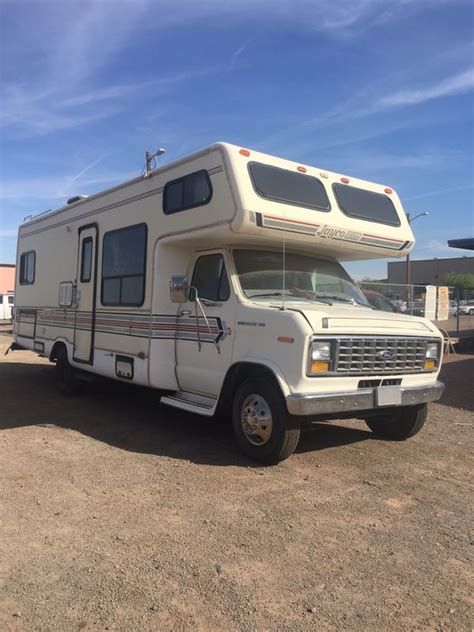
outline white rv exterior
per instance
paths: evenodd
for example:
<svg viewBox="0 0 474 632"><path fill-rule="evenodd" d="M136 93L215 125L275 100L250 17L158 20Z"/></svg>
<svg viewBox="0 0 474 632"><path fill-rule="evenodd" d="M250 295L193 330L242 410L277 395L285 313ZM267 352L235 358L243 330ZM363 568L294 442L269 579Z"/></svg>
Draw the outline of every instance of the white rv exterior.
<svg viewBox="0 0 474 632"><path fill-rule="evenodd" d="M0 322L5 320L10 321L12 318L12 312L14 304L14 295L11 291L4 294L0 294Z"/></svg>
<svg viewBox="0 0 474 632"><path fill-rule="evenodd" d="M96 374L161 390L163 403L208 416L229 403L238 444L249 456L270 463L286 458L296 448L301 420L340 416L361 417L380 435L404 439L422 427L428 401L440 398L443 386L437 379L441 363L442 335L427 319L372 310L344 272L339 261L406 256L415 242L399 198L391 188L219 142L199 152L130 181L27 221L19 229L14 337L14 348L32 349L56 362L60 389L68 394L78 390L84 377Z"/></svg>

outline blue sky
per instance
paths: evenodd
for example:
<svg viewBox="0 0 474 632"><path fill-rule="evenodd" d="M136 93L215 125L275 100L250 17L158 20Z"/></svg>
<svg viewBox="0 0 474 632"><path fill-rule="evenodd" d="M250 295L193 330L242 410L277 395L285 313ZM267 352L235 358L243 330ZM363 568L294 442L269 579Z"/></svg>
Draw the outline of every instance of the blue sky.
<svg viewBox="0 0 474 632"><path fill-rule="evenodd" d="M426 210L431 214L414 222L417 244L413 258L460 256L470 253L447 248L446 239L474 235L473 173L474 63L472 2L461 0L225 0L93 0L3 0L0 4L1 77L0 100L1 151L0 158L0 262L14 262L18 223L30 213L61 206L70 195L98 191L142 172L145 150L165 146L168 161L220 139L392 186L399 192L406 210L414 214ZM386 275L386 262L360 262L349 266L355 277Z"/></svg>

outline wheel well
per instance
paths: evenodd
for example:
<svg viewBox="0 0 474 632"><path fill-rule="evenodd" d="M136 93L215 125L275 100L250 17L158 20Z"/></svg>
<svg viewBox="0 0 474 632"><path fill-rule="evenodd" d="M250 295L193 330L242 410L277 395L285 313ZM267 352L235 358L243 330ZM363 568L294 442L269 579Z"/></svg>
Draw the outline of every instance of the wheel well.
<svg viewBox="0 0 474 632"><path fill-rule="evenodd" d="M275 375L271 369L264 365L256 363L244 362L239 362L230 367L225 377L219 398L218 411L223 412L229 405L237 388L246 380L250 378L264 377L273 382L281 393L281 388Z"/></svg>
<svg viewBox="0 0 474 632"><path fill-rule="evenodd" d="M55 361L57 358L61 348L64 348L67 356L67 347L65 343L61 341L58 341L53 345L49 358L50 361Z"/></svg>

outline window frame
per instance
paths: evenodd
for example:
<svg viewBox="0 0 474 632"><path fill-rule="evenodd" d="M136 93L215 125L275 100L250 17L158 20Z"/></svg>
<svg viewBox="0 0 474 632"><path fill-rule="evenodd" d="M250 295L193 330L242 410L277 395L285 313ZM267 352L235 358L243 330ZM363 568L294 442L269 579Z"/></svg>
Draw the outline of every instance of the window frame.
<svg viewBox="0 0 474 632"><path fill-rule="evenodd" d="M33 250L23 252L20 256L20 270L19 279L20 285L30 285L34 284L36 276L36 252L37 251ZM29 255L33 255L34 258L33 263L33 278L31 281L25 280L24 276L25 270L25 266L24 262Z"/></svg>
<svg viewBox="0 0 474 632"><path fill-rule="evenodd" d="M162 210L165 215L170 215L209 204L213 196L213 189L208 170L204 169L201 169L166 182L163 189L162 204ZM180 207L179 209L171 210L166 210L167 190L170 185L174 185L181 182L185 182L186 178L199 174L204 172L209 189L209 194L205 201L190 205ZM183 190L183 197L184 195L184 188Z"/></svg>
<svg viewBox="0 0 474 632"><path fill-rule="evenodd" d="M315 210L320 212L329 213L332 209L331 201L325 186L323 182L320 179L313 175L296 171L294 172L288 169L256 161L249 161L247 164L247 168L252 186L256 194L263 199L272 201L310 210ZM253 175L251 167L255 165L263 166L283 172L287 172L291 174L316 180L321 186L326 196L328 203L327 207L316 206L315 204L311 205L305 204L282 198L263 194L258 188Z"/></svg>
<svg viewBox="0 0 474 632"><path fill-rule="evenodd" d="M147 259L148 237L148 226L144 221L136 224L130 225L116 229L111 230L104 233L102 239L102 251L101 274L101 303L103 306L118 307L140 307L144 305L146 294L146 281ZM122 232L142 226L145 228L145 243L143 265L143 274L129 274L104 276L103 271L104 266L105 240L108 235ZM143 276L143 284L142 299L140 303L132 302L104 302L104 280L115 279L120 279L120 296L121 298L122 286L122 278L138 277L136 276Z"/></svg>
<svg viewBox="0 0 474 632"><path fill-rule="evenodd" d="M197 266L199 261L205 257L218 256L221 258L223 265L219 279L217 291L217 299L209 299L206 297L201 297L198 291L198 297L207 300L211 300L217 303L224 303L230 300L232 293L231 284L225 258L223 252L212 252L210 253L202 254L197 257L194 262L192 275L191 276L191 287L196 287L194 284L194 280ZM222 270L224 271L227 278L228 294L227 298L220 298L220 294L222 286Z"/></svg>
<svg viewBox="0 0 474 632"><path fill-rule="evenodd" d="M93 248L94 239L90 235L82 240L81 249L81 258L80 281L82 283L89 283L92 279L92 267L94 253ZM90 243L91 244L90 255L90 261L89 274L88 278L85 277L84 272L84 252L85 246Z"/></svg>
<svg viewBox="0 0 474 632"><path fill-rule="evenodd" d="M396 227L401 227L401 220L395 205L388 195L354 186L336 182L332 184L332 188L338 207L344 215L348 217L377 224L381 224ZM349 212L343 206L340 200L337 192L339 188L342 188L347 187L363 191L370 194L379 195L387 198L390 203L391 203L397 219L396 223L380 219L371 218Z"/></svg>

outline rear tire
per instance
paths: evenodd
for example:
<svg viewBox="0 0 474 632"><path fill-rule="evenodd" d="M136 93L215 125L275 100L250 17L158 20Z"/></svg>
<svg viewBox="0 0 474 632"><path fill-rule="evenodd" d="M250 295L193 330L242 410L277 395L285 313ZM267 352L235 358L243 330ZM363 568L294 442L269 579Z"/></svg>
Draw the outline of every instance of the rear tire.
<svg viewBox="0 0 474 632"><path fill-rule="evenodd" d="M56 375L57 387L60 394L68 396L72 396L79 395L82 391L84 387L84 383L78 379L76 370L69 364L66 347L62 347L57 351L56 362Z"/></svg>
<svg viewBox="0 0 474 632"><path fill-rule="evenodd" d="M234 433L238 444L243 453L250 458L268 465L275 464L289 457L297 447L300 435L300 423L299 419L289 415L284 399L277 384L265 377L258 377L245 380L237 389L234 397L232 418Z"/></svg>
<svg viewBox="0 0 474 632"><path fill-rule="evenodd" d="M421 430L425 423L427 415L427 404L419 404L421 405L403 407L385 415L368 418L365 420L369 428L380 438L400 441L405 440L415 435Z"/></svg>

